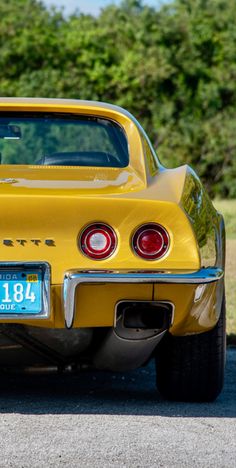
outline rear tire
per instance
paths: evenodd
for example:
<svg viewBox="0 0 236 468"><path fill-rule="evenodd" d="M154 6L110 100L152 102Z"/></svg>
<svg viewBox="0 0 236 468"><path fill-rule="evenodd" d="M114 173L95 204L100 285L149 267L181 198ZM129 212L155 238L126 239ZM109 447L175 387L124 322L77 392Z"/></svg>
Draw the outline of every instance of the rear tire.
<svg viewBox="0 0 236 468"><path fill-rule="evenodd" d="M225 320L225 298L223 298L221 315L216 326L210 331L199 334L186 336L182 337L174 336L167 332L160 343L157 348L156 355L157 387L164 398L172 400L185 401L214 401L223 388L226 347Z"/></svg>

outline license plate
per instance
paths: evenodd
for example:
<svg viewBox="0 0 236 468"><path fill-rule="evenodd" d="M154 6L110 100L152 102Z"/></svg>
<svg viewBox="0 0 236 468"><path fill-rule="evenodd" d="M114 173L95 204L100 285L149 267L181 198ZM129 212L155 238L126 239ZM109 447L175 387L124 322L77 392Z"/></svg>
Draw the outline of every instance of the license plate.
<svg viewBox="0 0 236 468"><path fill-rule="evenodd" d="M11 270L0 270L0 316L4 314L19 315L19 314L30 315L36 315L41 313L42 309L42 270L27 270L23 271Z"/></svg>

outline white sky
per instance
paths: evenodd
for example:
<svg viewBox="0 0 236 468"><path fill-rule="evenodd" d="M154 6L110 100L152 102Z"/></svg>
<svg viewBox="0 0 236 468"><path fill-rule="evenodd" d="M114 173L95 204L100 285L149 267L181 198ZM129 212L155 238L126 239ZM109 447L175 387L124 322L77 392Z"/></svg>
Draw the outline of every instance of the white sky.
<svg viewBox="0 0 236 468"><path fill-rule="evenodd" d="M72 13L75 9L79 9L80 12L84 13L88 13L96 15L98 14L101 8L106 6L111 3L119 4L121 0L42 0L48 6L54 5L59 8L63 7L66 14ZM160 0L145 0L145 3L150 4L148 5L157 6L161 4Z"/></svg>

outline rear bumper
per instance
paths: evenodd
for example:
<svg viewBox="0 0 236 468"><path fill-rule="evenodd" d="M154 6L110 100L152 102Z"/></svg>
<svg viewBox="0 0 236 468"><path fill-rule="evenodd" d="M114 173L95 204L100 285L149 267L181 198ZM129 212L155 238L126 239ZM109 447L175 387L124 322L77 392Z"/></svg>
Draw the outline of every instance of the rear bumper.
<svg viewBox="0 0 236 468"><path fill-rule="evenodd" d="M78 271L74 270L68 271L65 275L63 289L64 312L65 316L65 323L67 328L71 328L73 326L75 311L75 296L76 288L81 284L91 284L96 283L100 284L113 283L120 283L151 284L155 283L176 284L204 284L216 282L222 278L224 274L222 269L214 267L215 268L205 268L195 271L151 271L131 271L121 270L123 271L97 270Z"/></svg>

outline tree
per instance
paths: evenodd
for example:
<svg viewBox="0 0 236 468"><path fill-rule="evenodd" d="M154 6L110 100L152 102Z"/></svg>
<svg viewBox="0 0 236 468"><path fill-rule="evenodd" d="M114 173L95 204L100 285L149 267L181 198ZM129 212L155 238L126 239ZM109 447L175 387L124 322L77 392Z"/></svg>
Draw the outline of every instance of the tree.
<svg viewBox="0 0 236 468"><path fill-rule="evenodd" d="M236 115L236 55L235 0L174 0L158 9L145 6L140 0L125 0L118 6L113 5L105 8L97 18L77 12L66 19L57 9L47 10L43 4L36 0L0 0L0 95L56 97L102 100L118 104L128 109L140 120L156 147L159 142L159 157L169 168L186 162L194 166L207 185L210 194L228 197L236 197L236 149L235 145Z"/></svg>

